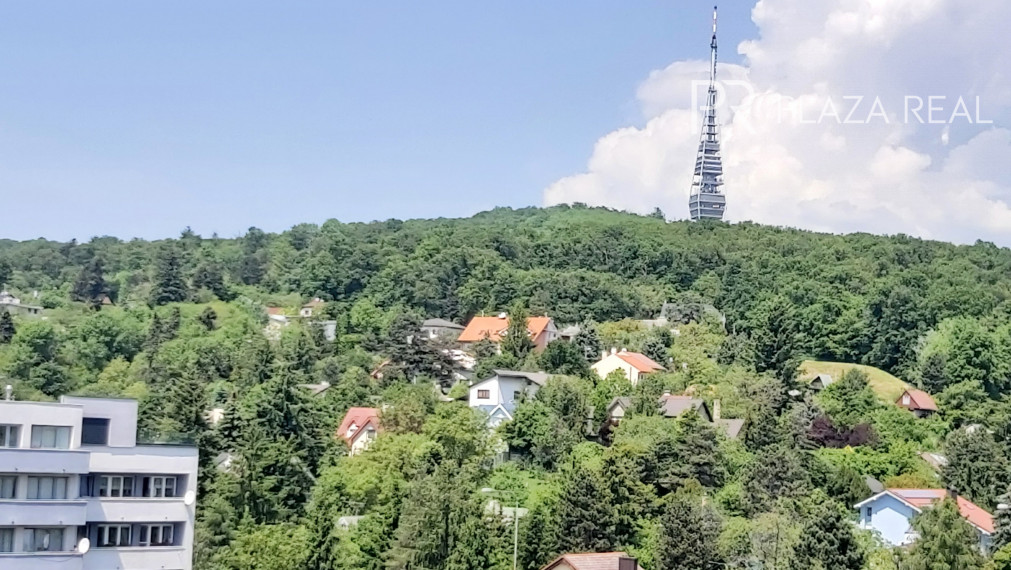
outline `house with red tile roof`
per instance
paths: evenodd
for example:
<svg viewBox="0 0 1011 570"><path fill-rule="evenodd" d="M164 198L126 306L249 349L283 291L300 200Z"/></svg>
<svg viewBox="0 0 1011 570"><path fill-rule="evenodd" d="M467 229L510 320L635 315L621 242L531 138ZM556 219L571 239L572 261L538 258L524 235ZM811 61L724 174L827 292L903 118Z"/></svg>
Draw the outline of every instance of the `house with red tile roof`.
<svg viewBox="0 0 1011 570"><path fill-rule="evenodd" d="M609 552L605 553L576 553L564 554L547 565L541 570L642 570L635 559L623 552Z"/></svg>
<svg viewBox="0 0 1011 570"><path fill-rule="evenodd" d="M877 531L886 542L895 546L907 545L919 538L911 524L913 518L922 511L945 499L954 499L959 512L973 527L978 532L980 548L985 551L989 549L991 538L995 530L994 518L992 514L963 497L945 489L924 489L889 488L855 505L860 514L859 523L862 528Z"/></svg>
<svg viewBox="0 0 1011 570"><path fill-rule="evenodd" d="M495 344L499 343L507 331L509 324L508 316L504 314L490 317L475 315L460 334L457 340L461 343L474 343L486 338ZM560 336L552 318L545 316L527 318L527 332L534 345L536 350L542 350L551 342Z"/></svg>
<svg viewBox="0 0 1011 570"><path fill-rule="evenodd" d="M377 436L380 430L379 412L377 408L353 407L348 410L337 431L337 436L343 439L349 445L349 455L353 456L365 450Z"/></svg>
<svg viewBox="0 0 1011 570"><path fill-rule="evenodd" d="M910 388L904 391L900 397L896 400L896 404L911 411L918 417L925 417L937 412L938 408L930 395L921 390Z"/></svg>
<svg viewBox="0 0 1011 570"><path fill-rule="evenodd" d="M665 370L663 366L643 354L624 350L618 351L613 349L609 354L605 353L600 360L590 367L602 378L606 378L611 373L616 370L622 371L632 384L636 385L642 375Z"/></svg>

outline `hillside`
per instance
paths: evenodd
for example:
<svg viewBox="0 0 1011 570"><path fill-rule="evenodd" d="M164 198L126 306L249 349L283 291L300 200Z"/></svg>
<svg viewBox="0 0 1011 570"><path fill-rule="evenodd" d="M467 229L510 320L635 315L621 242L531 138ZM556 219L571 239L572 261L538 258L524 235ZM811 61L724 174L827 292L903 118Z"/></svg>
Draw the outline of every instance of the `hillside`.
<svg viewBox="0 0 1011 570"><path fill-rule="evenodd" d="M817 374L828 374L836 381L848 371L855 368L867 374L870 386L877 396L886 402L890 403L895 401L909 385L905 382L889 373L871 366L845 363L804 360L799 367L799 379L803 382L810 382Z"/></svg>

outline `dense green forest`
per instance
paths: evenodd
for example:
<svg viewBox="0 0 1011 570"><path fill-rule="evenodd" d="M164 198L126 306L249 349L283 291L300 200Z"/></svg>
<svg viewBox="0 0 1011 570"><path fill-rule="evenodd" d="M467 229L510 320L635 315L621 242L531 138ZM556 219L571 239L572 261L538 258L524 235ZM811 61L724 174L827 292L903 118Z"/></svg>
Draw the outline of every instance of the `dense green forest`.
<svg viewBox="0 0 1011 570"><path fill-rule="evenodd" d="M45 319L0 314L0 370L22 399L50 399L66 393L136 397L142 404L142 438L151 441L193 441L202 449L196 566L202 570L309 569L505 569L513 563L513 523L486 510L490 498L530 510L519 522L518 567L536 570L560 552L627 549L649 570L729 568L1011 568L1011 528L997 534L992 561L978 555L965 522L939 507L916 519L922 539L909 551L893 552L854 525L853 504L869 495L867 475L895 487L952 487L992 511L1011 485L1011 250L988 243L960 246L899 236L832 235L749 224L681 223L601 209L562 206L546 209L498 209L465 219L303 224L276 235L252 228L241 238L202 237L186 229L179 238L152 242L101 237L82 243L0 241L0 282L25 302L43 306ZM555 342L539 354L521 341L503 343L502 354L477 346L477 377L497 367L547 371L556 375L505 424L492 433L471 407L440 342L413 342L423 317L465 321L475 314L503 312L522 323L522 315L550 315L559 325L581 324L574 343ZM886 370L934 395L942 412L921 421L874 393L863 373L849 373L815 396L797 378L802 359L863 363ZM673 421L656 415L655 399L665 391L690 392L746 423L741 438L729 439L691 412ZM679 365L638 383L595 377L588 368L602 349L619 346ZM382 433L369 451L349 458L334 431L350 406L382 406ZM269 306L294 314L314 296L327 302L317 314L266 336ZM634 409L613 431L599 430L606 406L615 396L630 396ZM643 327L637 319L656 318L663 306L678 329ZM923 450L944 453L949 463L937 473L918 456ZM335 340L327 340L319 320L336 321ZM303 385L324 382L332 386L316 397ZM336 525L345 516L362 516L347 530ZM223 409L223 420L211 424L206 411Z"/></svg>

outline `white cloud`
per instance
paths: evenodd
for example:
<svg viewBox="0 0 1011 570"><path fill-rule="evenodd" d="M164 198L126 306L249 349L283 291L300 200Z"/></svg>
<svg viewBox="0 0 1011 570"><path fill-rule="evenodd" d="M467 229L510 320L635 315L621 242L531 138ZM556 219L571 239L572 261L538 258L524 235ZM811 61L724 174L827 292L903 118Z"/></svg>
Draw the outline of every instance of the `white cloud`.
<svg viewBox="0 0 1011 570"><path fill-rule="evenodd" d="M863 231L910 234L959 242L986 239L1011 246L1011 73L1011 41L1004 27L1011 19L1011 4L1005 0L759 0L752 12L760 37L739 44L745 66L720 65L725 104L720 107L729 221L747 220L827 231ZM544 191L544 203L582 202L647 212L658 206L675 218L687 217L687 198L699 132L698 111L692 107L707 76L707 61L679 61L650 74L636 90L646 124L615 131L598 140L585 172L559 180ZM906 113L906 96L911 110L922 100L918 115L944 124L919 124L916 114ZM963 115L949 121L954 111L967 111L971 121ZM966 108L956 108L960 96ZM977 118L994 124L976 124Z"/></svg>

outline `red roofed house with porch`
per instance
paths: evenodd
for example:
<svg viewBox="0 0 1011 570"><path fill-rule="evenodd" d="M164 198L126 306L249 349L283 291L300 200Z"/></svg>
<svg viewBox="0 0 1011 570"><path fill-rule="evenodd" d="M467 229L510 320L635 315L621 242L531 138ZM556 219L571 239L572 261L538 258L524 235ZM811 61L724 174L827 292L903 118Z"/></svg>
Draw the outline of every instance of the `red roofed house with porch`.
<svg viewBox="0 0 1011 570"><path fill-rule="evenodd" d="M352 407L347 412L337 432L338 436L345 440L349 447L349 455L353 456L365 450L377 436L380 429L379 410L375 408L357 407Z"/></svg>
<svg viewBox="0 0 1011 570"><path fill-rule="evenodd" d="M509 325L509 319L504 313L498 316L492 317L479 316L473 317L457 339L461 343L474 343L486 338L497 345L506 333ZM546 316L540 317L529 317L527 321L528 334L533 342L536 350L542 350L551 342L558 338L558 331L552 319Z"/></svg>
<svg viewBox="0 0 1011 570"><path fill-rule="evenodd" d="M896 400L896 404L911 411L918 417L925 417L937 412L938 408L930 395L921 390L910 388L903 392L901 396Z"/></svg>
<svg viewBox="0 0 1011 570"><path fill-rule="evenodd" d="M623 349L619 352L613 349L610 354L604 354L601 360L590 367L602 378L606 378L610 373L620 369L633 385L637 384L640 376L665 369L661 364L640 353L632 352Z"/></svg>

